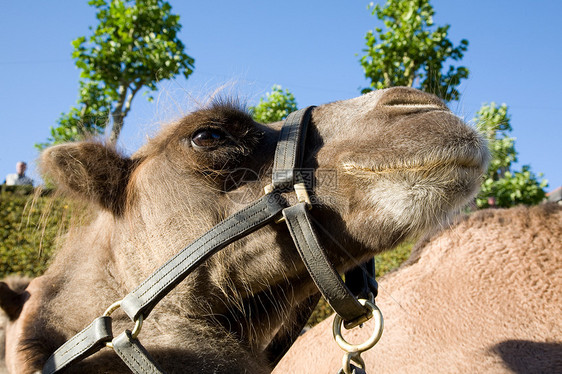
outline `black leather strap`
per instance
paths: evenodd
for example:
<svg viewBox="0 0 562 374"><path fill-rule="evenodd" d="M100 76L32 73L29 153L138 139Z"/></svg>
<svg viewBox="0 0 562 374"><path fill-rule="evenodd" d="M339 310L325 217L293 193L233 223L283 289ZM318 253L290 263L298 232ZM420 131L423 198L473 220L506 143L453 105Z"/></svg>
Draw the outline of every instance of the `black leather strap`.
<svg viewBox="0 0 562 374"><path fill-rule="evenodd" d="M121 301L121 306L131 319L136 321L141 314L146 318L154 306L196 267L211 255L229 244L272 221L287 205L285 200L277 191L268 194L221 222L181 251L149 277L138 287ZM67 365L90 355L104 346L104 342L112 340L110 317L100 317L90 325L60 347L47 361L43 373L53 374L63 369Z"/></svg>
<svg viewBox="0 0 562 374"><path fill-rule="evenodd" d="M288 214L295 214L292 222L287 221L292 236L305 263L318 288L336 312L345 320L346 327L352 327L364 321L368 312L357 300L352 292L345 286L340 277L333 268L319 244L305 208L298 208L286 210ZM308 125L313 107L309 107L290 114L282 127L276 151L272 175L272 183L273 187L283 191L291 188L297 183L303 182L300 173ZM357 294L368 294L367 289L373 286L369 281L369 277L358 270L350 274L350 281L354 289L361 288ZM285 220L287 216L284 210ZM374 279L374 272L371 278ZM307 236L311 240L306 240Z"/></svg>
<svg viewBox="0 0 562 374"><path fill-rule="evenodd" d="M272 175L272 181L273 187L279 190L284 191L292 189L295 183L301 183L299 172L302 163L304 146L306 138L308 124L314 105L291 113L287 118L281 130L277 144Z"/></svg>
<svg viewBox="0 0 562 374"><path fill-rule="evenodd" d="M132 338L130 331L126 330L112 341L113 347L115 351L118 355L134 374L162 374L164 373L155 362L146 350L137 339Z"/></svg>
<svg viewBox="0 0 562 374"><path fill-rule="evenodd" d="M283 210L283 214L290 232L298 251L306 266L313 280L320 291L332 307L346 322L346 327L355 326L365 321L369 311L361 305L345 285L339 275L335 270L320 245L308 215L308 209L303 202Z"/></svg>
<svg viewBox="0 0 562 374"><path fill-rule="evenodd" d="M122 300L121 307L134 322L141 314L146 318L154 306L190 273L194 269L214 253L240 238L269 223L286 205L285 201L278 192L268 194L221 222L189 245L162 266L133 291Z"/></svg>
<svg viewBox="0 0 562 374"><path fill-rule="evenodd" d="M109 342L113 338L111 324L111 317L107 316L103 316L96 319L88 326L69 340L49 357L42 370L42 374L52 374L66 367L71 363L79 361L104 347L106 342Z"/></svg>
<svg viewBox="0 0 562 374"><path fill-rule="evenodd" d="M373 257L365 263L350 270L345 273L345 283L351 292L359 298L368 299L372 296L374 299L378 293L378 285L375 279L375 261Z"/></svg>

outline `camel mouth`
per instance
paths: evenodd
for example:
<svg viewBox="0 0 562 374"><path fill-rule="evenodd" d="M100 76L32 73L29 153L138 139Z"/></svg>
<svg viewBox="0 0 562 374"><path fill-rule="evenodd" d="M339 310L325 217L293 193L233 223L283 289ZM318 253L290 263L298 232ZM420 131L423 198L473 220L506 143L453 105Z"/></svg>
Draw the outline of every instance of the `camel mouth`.
<svg viewBox="0 0 562 374"><path fill-rule="evenodd" d="M461 169L467 171L471 171L479 173L483 173L485 164L484 160L473 158L460 158L453 160L438 160L419 162L405 163L393 165L372 165L355 162L346 162L342 163L342 168L346 174L357 175L361 175L373 177L398 173L426 173L439 172L445 170L450 170Z"/></svg>
<svg viewBox="0 0 562 374"><path fill-rule="evenodd" d="M470 155L452 155L428 159L423 159L406 162L406 161L394 164L387 164L366 162L346 161L342 163L342 167L345 173L350 174L362 174L374 176L397 173L408 172L414 173L423 172L428 173L440 171L445 169L452 170L459 169L483 173L487 163L487 158L478 151Z"/></svg>
<svg viewBox="0 0 562 374"><path fill-rule="evenodd" d="M475 194L485 170L485 160L478 160L474 158L448 159L430 160L423 162L397 164L385 166L378 165L374 167L368 164L348 162L343 165L343 172L352 177L358 185L362 186L368 207L373 205L386 210L395 217L410 216L410 213L404 215L404 211L419 212L420 206L434 206L427 214L431 215L440 209L444 211L451 211L465 204L469 198ZM426 222L432 222L431 216L427 216ZM423 203L431 200L431 204ZM384 202L380 199L384 196Z"/></svg>
<svg viewBox="0 0 562 374"><path fill-rule="evenodd" d="M374 165L372 161L366 162L344 162L342 166L343 172L351 178L351 184L360 188L361 192L353 196L358 211L364 211L364 222L368 227L382 217L396 227L402 227L411 235L416 235L454 215L468 203L478 190L486 164L485 153L481 159L476 151L473 157L442 157L423 160L415 159L410 162L394 163L390 165ZM378 212L374 216L372 212Z"/></svg>
<svg viewBox="0 0 562 374"><path fill-rule="evenodd" d="M443 112L450 113L450 111L447 107L443 107L442 105L431 104L425 103L419 103L411 102L413 103L405 102L398 102L394 103L389 103L384 105L387 107L401 109L427 110L428 111L439 111Z"/></svg>

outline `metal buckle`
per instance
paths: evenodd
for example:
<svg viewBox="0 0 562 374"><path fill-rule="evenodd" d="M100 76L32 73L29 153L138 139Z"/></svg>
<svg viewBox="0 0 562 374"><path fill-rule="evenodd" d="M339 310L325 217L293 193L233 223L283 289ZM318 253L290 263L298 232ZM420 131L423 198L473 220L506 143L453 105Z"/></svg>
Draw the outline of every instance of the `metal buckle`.
<svg viewBox="0 0 562 374"><path fill-rule="evenodd" d="M378 342L382 335L383 329L383 319L381 311L375 304L368 300L364 299L358 299L359 303L368 308L370 312L370 317L369 319L374 317L375 325L373 333L369 339L363 343L359 344L350 344L344 339L341 332L341 328L343 324L343 320L340 316L336 314L333 323L333 334L336 342L345 352L363 352L373 347Z"/></svg>
<svg viewBox="0 0 562 374"><path fill-rule="evenodd" d="M131 338L136 339L140 333L142 326L143 322L143 318L142 313L135 322L135 326L131 332ZM121 300L114 303L107 308L103 315L104 316L110 316L113 312L121 307L122 300ZM112 342L106 342L106 347L112 348L113 350L113 346Z"/></svg>
<svg viewBox="0 0 562 374"><path fill-rule="evenodd" d="M365 369L365 363L361 357L361 353L370 349L380 340L383 330L383 318L380 309L371 301L364 299L357 299L361 304L369 309L370 313L369 319L374 317L375 327L373 333L368 340L360 344L352 344L347 342L343 337L341 331L343 320L340 316L336 314L333 323L333 335L336 342L346 353L344 355L342 365L342 371L346 374L352 374L351 365L352 361L359 365L360 368Z"/></svg>
<svg viewBox="0 0 562 374"><path fill-rule="evenodd" d="M305 183L298 183L293 185L294 190L297 197L298 203L305 203L308 210L312 210L312 203L306 187ZM269 184L264 187L264 192L266 195L273 192L275 188L273 184ZM285 219L282 215L273 222L277 223L281 223L285 221Z"/></svg>
<svg viewBox="0 0 562 374"><path fill-rule="evenodd" d="M308 209L312 209L312 204L309 196L307 191L305 183L298 183L293 186L299 203L304 203L306 204Z"/></svg>
<svg viewBox="0 0 562 374"><path fill-rule="evenodd" d="M299 203L305 203L310 210L312 207L312 205L305 183L301 182L294 185L293 187ZM274 191L275 189L276 188L272 185L274 184L269 184L264 187L264 192L266 195Z"/></svg>
<svg viewBox="0 0 562 374"><path fill-rule="evenodd" d="M274 187L272 183L269 184L264 187L264 192L266 195L274 191Z"/></svg>

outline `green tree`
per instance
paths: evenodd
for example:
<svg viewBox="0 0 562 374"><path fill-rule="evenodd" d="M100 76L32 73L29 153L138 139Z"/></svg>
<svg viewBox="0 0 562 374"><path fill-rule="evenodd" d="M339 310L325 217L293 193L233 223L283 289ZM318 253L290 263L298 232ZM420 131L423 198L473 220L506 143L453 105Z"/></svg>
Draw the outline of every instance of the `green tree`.
<svg viewBox="0 0 562 374"><path fill-rule="evenodd" d="M50 131L51 135L45 143L39 143L34 146L40 150L52 145L83 139L103 133L108 122L112 104L107 95L105 95L103 89L97 82L86 81L80 81L80 87L79 98L76 106L72 107L69 112L61 114L57 122L60 124L56 127L51 126Z"/></svg>
<svg viewBox="0 0 562 374"><path fill-rule="evenodd" d="M519 204L533 205L541 202L545 197L544 188L548 186L546 180L538 181L537 176L530 170L530 166L524 165L520 171L511 171L512 164L517 162L517 153L515 149L515 138L508 136L512 129L510 122L511 118L506 103L499 106L492 102L491 104L484 104L477 113L474 120L478 129L488 141L491 154L491 161L476 202L478 207L483 208L492 206L507 207Z"/></svg>
<svg viewBox="0 0 562 374"><path fill-rule="evenodd" d="M254 120L261 123L270 123L280 121L284 119L292 112L297 111L297 104L293 94L288 90L283 91L282 87L278 85L274 85L271 92L266 93L266 96L261 98L259 102L255 107L251 107L250 110L252 111Z"/></svg>
<svg viewBox="0 0 562 374"><path fill-rule="evenodd" d="M445 61L449 59L457 61L461 59L468 46L468 41L463 39L457 47L448 39L448 32L450 25L441 26L434 28L433 18L434 10L428 0L388 0L384 6L370 4L369 8L376 17L383 22L386 30L378 27L372 31L368 31L365 37L367 47L364 51L365 55L361 57L360 61L366 76L371 82L371 87L363 89L363 93L376 89L380 89L395 86L404 86L415 87L427 92L432 92L446 101L458 100L460 95L457 88L461 81L469 76L469 70L463 66L455 67L451 65L444 71Z"/></svg>
<svg viewBox="0 0 562 374"><path fill-rule="evenodd" d="M110 142L116 142L124 124L124 120L131 108L132 100L140 90L147 87L148 92L157 90L157 82L182 74L186 79L193 72L194 60L184 52L185 47L177 35L181 28L178 15L171 14L171 4L162 0L92 0L88 3L98 9L96 16L99 22L92 35L88 37L82 36L72 42L74 49L72 56L76 61L76 65L81 71L80 93L77 106L61 116L58 127L51 129L50 144L102 133L109 124L111 124ZM43 147L49 143L45 143L37 146Z"/></svg>

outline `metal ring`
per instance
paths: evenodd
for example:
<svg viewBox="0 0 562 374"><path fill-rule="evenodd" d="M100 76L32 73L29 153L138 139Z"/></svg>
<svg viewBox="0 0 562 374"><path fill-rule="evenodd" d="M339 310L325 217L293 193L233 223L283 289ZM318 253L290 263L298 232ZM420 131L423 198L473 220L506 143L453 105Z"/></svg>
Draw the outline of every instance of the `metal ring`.
<svg viewBox="0 0 562 374"><path fill-rule="evenodd" d="M371 315L369 319L374 317L374 321L375 325L373 333L368 340L360 344L349 344L343 337L341 331L343 320L339 315L336 315L333 321L333 334L336 342L345 352L363 352L373 347L378 342L382 335L383 329L383 317L379 308L373 303L365 299L357 299L361 304L369 309Z"/></svg>
<svg viewBox="0 0 562 374"><path fill-rule="evenodd" d="M140 332L142 328L143 320L143 316L141 315L140 314L138 318L135 322L135 325L132 331L131 332L131 337L134 339L136 339L140 333Z"/></svg>
<svg viewBox="0 0 562 374"><path fill-rule="evenodd" d="M120 308L122 300L120 300L110 305L106 310L103 315L104 316L110 316L113 312L119 308Z"/></svg>
<svg viewBox="0 0 562 374"><path fill-rule="evenodd" d="M131 338L136 339L140 333L143 323L143 314L139 315L137 320L135 320L135 324L132 331L131 332ZM120 308L122 300L121 300L114 303L107 308L103 315L104 316L109 316L116 310ZM106 342L106 346L110 348L114 348L112 342Z"/></svg>
<svg viewBox="0 0 562 374"><path fill-rule="evenodd" d="M361 352L346 352L343 357L342 364L342 369L345 374L353 374L353 370L351 367L351 361L355 361L356 367L357 365L360 369L365 370L365 363L362 357L360 356Z"/></svg>

